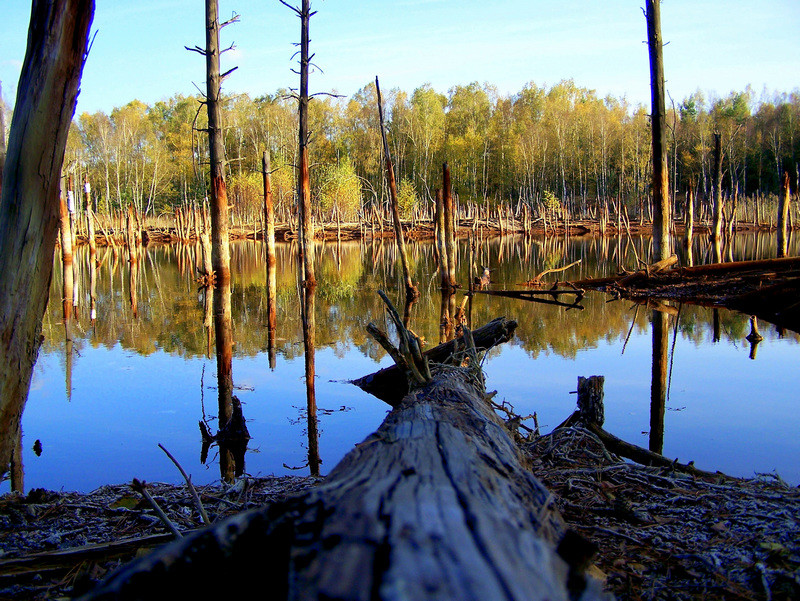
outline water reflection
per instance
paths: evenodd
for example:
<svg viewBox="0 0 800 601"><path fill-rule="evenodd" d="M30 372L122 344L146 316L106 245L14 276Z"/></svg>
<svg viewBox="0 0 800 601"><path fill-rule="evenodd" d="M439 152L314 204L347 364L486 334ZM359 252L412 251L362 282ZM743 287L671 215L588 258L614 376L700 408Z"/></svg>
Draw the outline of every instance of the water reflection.
<svg viewBox="0 0 800 601"><path fill-rule="evenodd" d="M179 245L143 248L135 286L125 281L131 275L113 261L113 248L99 248L96 261L73 273L73 289L94 290L96 314L79 310L69 341L61 304L51 302L43 326L44 340L25 417L24 450L38 437L49 451L26 462L28 485L75 488L98 466L86 487L138 477L150 480L174 478L169 468L154 476L162 459L155 443L164 442L177 454L185 438L187 456L197 457L197 382L210 354L211 323L229 318L237 333L227 353L243 389L231 390L231 405L220 410L221 417L235 413L234 391L240 398L257 453L247 455L250 473L286 473L282 465L318 464L311 447L332 467L345 451L375 428L387 409L378 402L331 380L353 379L375 370L385 354L365 333L365 324L385 315L376 289L400 299L404 288L394 245L378 239L318 246L314 302L314 339L313 376L307 377L295 247L286 242L276 245L276 268L271 276L261 244L245 243L231 245L233 283L212 293L197 289L196 266L202 262L198 247ZM481 295L468 299L475 328L502 314L520 322L516 341L490 353L488 371L491 385L524 413L538 412L543 431L562 421L571 408L568 394L577 375L605 374L608 430L644 447L643 431L670 456L697 460L698 466L746 474L785 465L800 452L794 436L800 422L785 406L793 396L791 374L798 355L798 336L790 331L783 340L763 321L757 361L751 361L750 316L684 305L680 310L668 398L652 394L654 360L663 357L655 332L662 318L623 302L608 302L603 294L586 295L582 312ZM474 247L465 239L458 246L458 281L467 282L484 267L490 268L493 287L511 288L545 270L582 260L567 272L568 278L609 275L647 255L648 240L634 236L608 240L565 238L494 239L476 236ZM414 331L432 345L439 340L462 305L460 296L441 295L433 244L410 243L409 261L422 295L411 311ZM775 256L774 238L750 234L738 236L733 255ZM71 298L63 288L71 276L59 267L53 274L53 298ZM707 236L693 237L695 263L711 259ZM314 384L312 409L296 427L297 405L309 406L308 382ZM769 391L758 412L769 424L751 419L750 402ZM327 414L315 405L323 407L357 406L356 412ZM132 318L130 290L137 290L138 319ZM766 427L778 429L766 448L762 433ZM85 266L89 249L79 248L75 260ZM648 397L655 408L656 425L649 425ZM727 404L724 417L712 412L717 402ZM198 483L220 474L192 474ZM719 432L706 441L697 431ZM152 466L145 460L151 446L154 450ZM733 445L726 429L739 433Z"/></svg>
<svg viewBox="0 0 800 601"><path fill-rule="evenodd" d="M667 389L668 329L669 312L661 310L654 309L651 316L652 342L651 394L650 413L649 449L659 454L663 453L664 443L664 423L666 407Z"/></svg>

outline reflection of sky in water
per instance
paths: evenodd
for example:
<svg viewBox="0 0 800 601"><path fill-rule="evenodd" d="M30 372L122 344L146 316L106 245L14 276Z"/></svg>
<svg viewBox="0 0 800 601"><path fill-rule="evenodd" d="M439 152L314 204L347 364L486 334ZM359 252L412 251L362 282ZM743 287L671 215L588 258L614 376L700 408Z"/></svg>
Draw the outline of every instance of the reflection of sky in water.
<svg viewBox="0 0 800 601"><path fill-rule="evenodd" d="M84 490L133 479L179 482L178 472L156 445L162 442L199 484L219 479L218 464L200 465L200 379L205 365L205 414L216 415L215 360L203 357L202 307L189 271L179 276L171 250L155 250L149 258L140 282L140 319L134 323L124 315L128 293L121 268L100 280L98 294L106 298L98 313L109 331L97 333L100 343L77 339L72 361L72 397L66 397L63 331L58 324L58 307L52 308L44 329L50 336L39 358L23 418L25 486ZM771 325L762 322L757 361L749 360L746 318L721 311L722 341L711 343L711 310L684 307L673 357L673 321L670 317L671 388L665 415L664 455L684 461L694 460L699 468L746 476L774 470L795 484L800 482L800 416L794 407L800 398L793 380L800 348L794 333L780 340ZM520 320L519 339L492 352L486 364L487 386L523 414L537 412L544 433L565 419L574 408L577 376L605 375L606 429L628 441L648 447L651 358L649 316L641 309L623 357L621 350L634 312L628 303L605 303L605 296L587 296L586 311L578 312L489 297L475 298L475 310L481 323L500 314ZM279 348L276 371L269 370L264 338L263 273L258 252L242 260L239 288L234 275L234 380L252 438L246 458L246 471L252 475L308 474L307 468L294 471L285 467L306 465L302 343L294 311L296 294L290 272L279 283ZM382 264L386 255L363 256L357 243L342 256L341 278L329 246L320 255L321 290L318 299L317 399L320 410L353 409L320 413L322 472L327 473L353 445L361 441L379 425L389 407L348 384L337 382L362 376L388 364L390 360L363 339L351 340L371 318L380 320L381 310L373 290L393 285ZM541 246L517 250L513 260L501 259L495 246L476 259L477 264L494 266L493 281L519 282L547 267L599 252L597 248L578 244L566 251ZM437 335L439 301L423 299L413 313L412 326L433 344ZM424 296L434 290L430 253L421 252L415 257ZM584 261L579 277L614 269ZM44 447L40 458L30 450L38 438ZM383 357L378 365L365 352ZM325 278L335 284L324 290Z"/></svg>

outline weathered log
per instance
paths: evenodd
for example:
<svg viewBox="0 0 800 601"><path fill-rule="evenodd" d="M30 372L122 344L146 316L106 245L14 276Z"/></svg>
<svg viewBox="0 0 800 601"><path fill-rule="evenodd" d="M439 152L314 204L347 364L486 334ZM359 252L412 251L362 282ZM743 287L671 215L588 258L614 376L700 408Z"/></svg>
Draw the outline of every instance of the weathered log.
<svg viewBox="0 0 800 601"><path fill-rule="evenodd" d="M429 384L408 394L373 435L354 448L318 487L298 497L237 516L174 543L122 569L85 599L217 598L246 598L256 589L273 599L445 599L450 600L603 598L597 583L584 577L577 566L571 566L561 557L585 557L578 535L565 536L563 524L551 503L553 497L530 473L508 431L489 406L482 388L466 368L442 367Z"/></svg>
<svg viewBox="0 0 800 601"><path fill-rule="evenodd" d="M408 392L408 384L406 375L396 364L351 382L366 392L393 406L399 403ZM511 339L517 326L515 321L504 318L497 318L484 326L472 332L477 352L489 349ZM437 346L423 353L429 362L436 363L444 363L451 359L458 350L465 348L464 338L460 337Z"/></svg>

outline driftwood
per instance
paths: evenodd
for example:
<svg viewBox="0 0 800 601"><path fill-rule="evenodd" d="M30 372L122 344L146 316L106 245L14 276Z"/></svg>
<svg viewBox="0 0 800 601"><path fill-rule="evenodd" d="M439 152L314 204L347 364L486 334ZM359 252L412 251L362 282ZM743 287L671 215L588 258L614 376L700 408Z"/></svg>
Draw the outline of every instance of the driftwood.
<svg viewBox="0 0 800 601"><path fill-rule="evenodd" d="M723 307L751 314L782 327L800 332L800 315L798 299L800 292L800 257L783 258L713 264L662 270L656 273L637 272L620 276L579 280L570 283L575 286L589 289L604 290L613 294L618 298L672 300L714 307Z"/></svg>
<svg viewBox="0 0 800 601"><path fill-rule="evenodd" d="M366 392L393 406L399 403L408 392L408 384L406 375L396 364L351 382ZM515 321L504 318L497 318L482 327L471 332L477 352L486 350L511 339L517 326ZM443 363L455 356L459 348L465 348L463 336L437 346L423 353L424 357L431 363Z"/></svg>
<svg viewBox="0 0 800 601"><path fill-rule="evenodd" d="M246 598L255 590L273 599L520 599L603 599L598 583L583 574L593 551L578 534L566 533L549 492L534 478L505 426L490 408L477 364L470 367L434 366L431 381L404 396L377 431L353 449L333 470L323 484L300 496L237 516L173 543L119 571L85 599L224 598Z"/></svg>

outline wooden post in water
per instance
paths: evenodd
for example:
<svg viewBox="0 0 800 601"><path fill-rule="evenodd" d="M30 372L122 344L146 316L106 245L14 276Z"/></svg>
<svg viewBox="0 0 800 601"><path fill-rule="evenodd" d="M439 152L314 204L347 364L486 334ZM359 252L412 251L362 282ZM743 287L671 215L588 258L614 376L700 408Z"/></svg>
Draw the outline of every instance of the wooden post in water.
<svg viewBox="0 0 800 601"><path fill-rule="evenodd" d="M785 171L783 181L781 193L779 197L777 225L777 255L779 258L787 256L788 250L788 242L789 238L788 233L789 211L791 198L790 193L790 180L788 171Z"/></svg>
<svg viewBox="0 0 800 601"><path fill-rule="evenodd" d="M722 164L721 135L715 132L714 137L715 146L714 149L714 196L712 240L714 247L715 262L722 262L722 257L721 246L722 224L723 203L722 194Z"/></svg>
<svg viewBox="0 0 800 601"><path fill-rule="evenodd" d="M67 192L67 207L69 216L71 239L71 243L73 248L77 247L76 207L73 177L70 173L68 177Z"/></svg>
<svg viewBox="0 0 800 601"><path fill-rule="evenodd" d="M262 157L262 168L264 195L264 215L265 229L264 238L266 250L267 278L268 326L268 352L270 368L274 370L276 362L275 351L275 339L277 323L276 313L277 297L277 282L276 273L277 265L275 245L274 203L271 184L270 163L269 151L265 150Z"/></svg>
<svg viewBox="0 0 800 601"><path fill-rule="evenodd" d="M435 195L436 200L435 227L436 248L439 260L439 266L441 289L451 288L450 284L449 255L447 251L446 236L446 221L442 191L437 189Z"/></svg>
<svg viewBox="0 0 800 601"><path fill-rule="evenodd" d="M138 246L134 232L136 228L132 205L129 205L127 210L126 231L126 243L128 247L129 257L129 261L132 266L138 263Z"/></svg>
<svg viewBox="0 0 800 601"><path fill-rule="evenodd" d="M694 182L690 180L690 184L688 189L686 198L685 221L685 238L684 242L687 250L687 266L693 266L693 237L694 215Z"/></svg>
<svg viewBox="0 0 800 601"><path fill-rule="evenodd" d="M660 11L660 0L646 0L646 14L650 67L652 117L651 121L653 170L653 220L654 262L663 260L672 255L670 241L670 197L669 193L665 103L664 76Z"/></svg>
<svg viewBox="0 0 800 601"><path fill-rule="evenodd" d="M91 259L95 258L97 250L95 236L96 236L95 227L95 221L94 212L91 205L90 186L88 179L85 182L85 211L87 223L87 233Z"/></svg>
<svg viewBox="0 0 800 601"><path fill-rule="evenodd" d="M406 250L404 237L399 212L395 176L389 148L384 125L382 102L378 77L375 78L379 116L379 122L381 133L387 177L388 182L396 241L405 283L407 299L414 299L418 297L419 293L412 280Z"/></svg>
<svg viewBox="0 0 800 601"><path fill-rule="evenodd" d="M451 288L455 288L456 284L456 260L455 243L454 220L454 208L452 194L450 172L447 161L442 166L443 180L443 192L444 226L445 251L447 255L448 283Z"/></svg>

